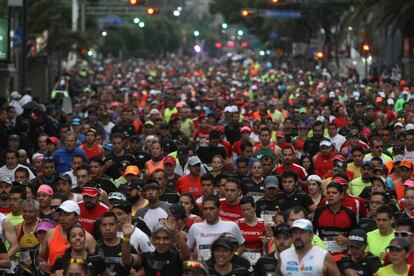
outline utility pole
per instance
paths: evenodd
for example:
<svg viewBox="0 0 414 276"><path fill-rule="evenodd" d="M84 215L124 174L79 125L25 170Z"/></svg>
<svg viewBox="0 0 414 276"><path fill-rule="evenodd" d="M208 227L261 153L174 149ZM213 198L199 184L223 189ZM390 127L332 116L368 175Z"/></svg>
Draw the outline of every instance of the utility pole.
<svg viewBox="0 0 414 276"><path fill-rule="evenodd" d="M19 92L22 93L24 92L26 87L27 73L27 29L28 7L28 0L23 0L22 13L21 21L22 31L22 38L21 53L20 74L19 88Z"/></svg>

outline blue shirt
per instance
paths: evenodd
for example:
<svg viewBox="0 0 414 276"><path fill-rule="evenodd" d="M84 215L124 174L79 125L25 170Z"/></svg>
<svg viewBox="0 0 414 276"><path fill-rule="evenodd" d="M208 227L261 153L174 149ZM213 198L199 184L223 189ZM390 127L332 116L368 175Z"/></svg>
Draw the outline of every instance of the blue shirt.
<svg viewBox="0 0 414 276"><path fill-rule="evenodd" d="M78 154L83 156L84 161L88 160L85 153L82 149L78 148L73 149L75 150L70 151L65 148L61 148L57 150L56 150L53 157L55 164L57 173L60 174L71 170L71 164L73 155Z"/></svg>

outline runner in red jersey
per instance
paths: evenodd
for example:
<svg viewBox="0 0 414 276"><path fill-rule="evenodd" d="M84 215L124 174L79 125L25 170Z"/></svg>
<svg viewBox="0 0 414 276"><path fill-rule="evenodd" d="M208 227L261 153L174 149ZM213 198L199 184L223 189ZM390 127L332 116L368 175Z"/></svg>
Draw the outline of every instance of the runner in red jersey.
<svg viewBox="0 0 414 276"><path fill-rule="evenodd" d="M294 163L295 153L292 146L289 143L289 146L286 146L282 148L282 164L278 165L274 168L274 173L277 175L282 175L283 172L287 170L291 170L297 173L301 181L305 182L307 177L307 173L305 169L301 166Z"/></svg>
<svg viewBox="0 0 414 276"><path fill-rule="evenodd" d="M268 242L273 236L273 234L270 225L260 218L257 218L254 200L252 196L247 196L240 199L240 204L244 217L236 221L239 227L245 240L245 251L242 255L249 260L252 265L267 251Z"/></svg>
<svg viewBox="0 0 414 276"><path fill-rule="evenodd" d="M96 156L98 157L102 157L103 155L103 151L102 146L97 143L96 142L96 136L97 134L95 129L91 128L86 131L85 136L85 143L81 145L82 150L84 151L88 159L88 160L92 157Z"/></svg>
<svg viewBox="0 0 414 276"><path fill-rule="evenodd" d="M230 178L226 181L225 185L225 199L221 200L220 217L226 220L236 221L243 216L240 205L240 201L241 189L240 183L238 179Z"/></svg>
<svg viewBox="0 0 414 276"><path fill-rule="evenodd" d="M78 203L80 209L80 213L79 222L89 233L92 233L94 224L96 220L109 211L109 208L104 204L99 201L99 189L94 187L84 187L82 193L83 197L83 201Z"/></svg>
<svg viewBox="0 0 414 276"><path fill-rule="evenodd" d="M333 146L331 142L327 141L323 140L325 141L320 142L319 147L320 151L313 157L313 161L315 173L321 177L322 177L330 171L333 167L333 161L336 157L337 155L333 150Z"/></svg>

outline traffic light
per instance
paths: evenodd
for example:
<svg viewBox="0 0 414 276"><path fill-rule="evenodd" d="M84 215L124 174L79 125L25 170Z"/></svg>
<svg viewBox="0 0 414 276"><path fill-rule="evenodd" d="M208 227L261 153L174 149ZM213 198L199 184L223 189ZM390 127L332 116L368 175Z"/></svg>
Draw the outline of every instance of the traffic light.
<svg viewBox="0 0 414 276"><path fill-rule="evenodd" d="M322 61L324 58L324 53L321 51L317 51L315 54L315 59L319 61Z"/></svg>
<svg viewBox="0 0 414 276"><path fill-rule="evenodd" d="M361 53L364 57L368 57L371 53L372 51L372 47L370 43L368 42L363 42L361 45Z"/></svg>
<svg viewBox="0 0 414 276"><path fill-rule="evenodd" d="M252 17L256 15L256 11L254 9L250 9L244 8L246 9L242 9L241 12L241 16L245 18Z"/></svg>
<svg viewBox="0 0 414 276"><path fill-rule="evenodd" d="M145 0L129 0L129 4L133 6L143 5L145 4Z"/></svg>
<svg viewBox="0 0 414 276"><path fill-rule="evenodd" d="M155 15L159 13L159 8L155 7L149 7L146 9L147 15L151 16Z"/></svg>

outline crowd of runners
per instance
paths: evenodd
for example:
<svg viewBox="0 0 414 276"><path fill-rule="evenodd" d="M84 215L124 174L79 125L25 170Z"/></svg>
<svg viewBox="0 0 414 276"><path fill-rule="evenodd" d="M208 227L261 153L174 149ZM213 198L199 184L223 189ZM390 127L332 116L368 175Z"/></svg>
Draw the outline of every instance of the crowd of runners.
<svg viewBox="0 0 414 276"><path fill-rule="evenodd" d="M48 102L40 102L29 89L21 93L12 92L9 98L0 98L0 267L5 275L224 275L414 275L414 85L397 74L383 74L364 83L351 70L349 76L337 76L324 69L302 70L288 64L264 61L251 56L230 55L220 59L178 58L172 57L159 60L109 60L81 61L57 80Z"/></svg>

